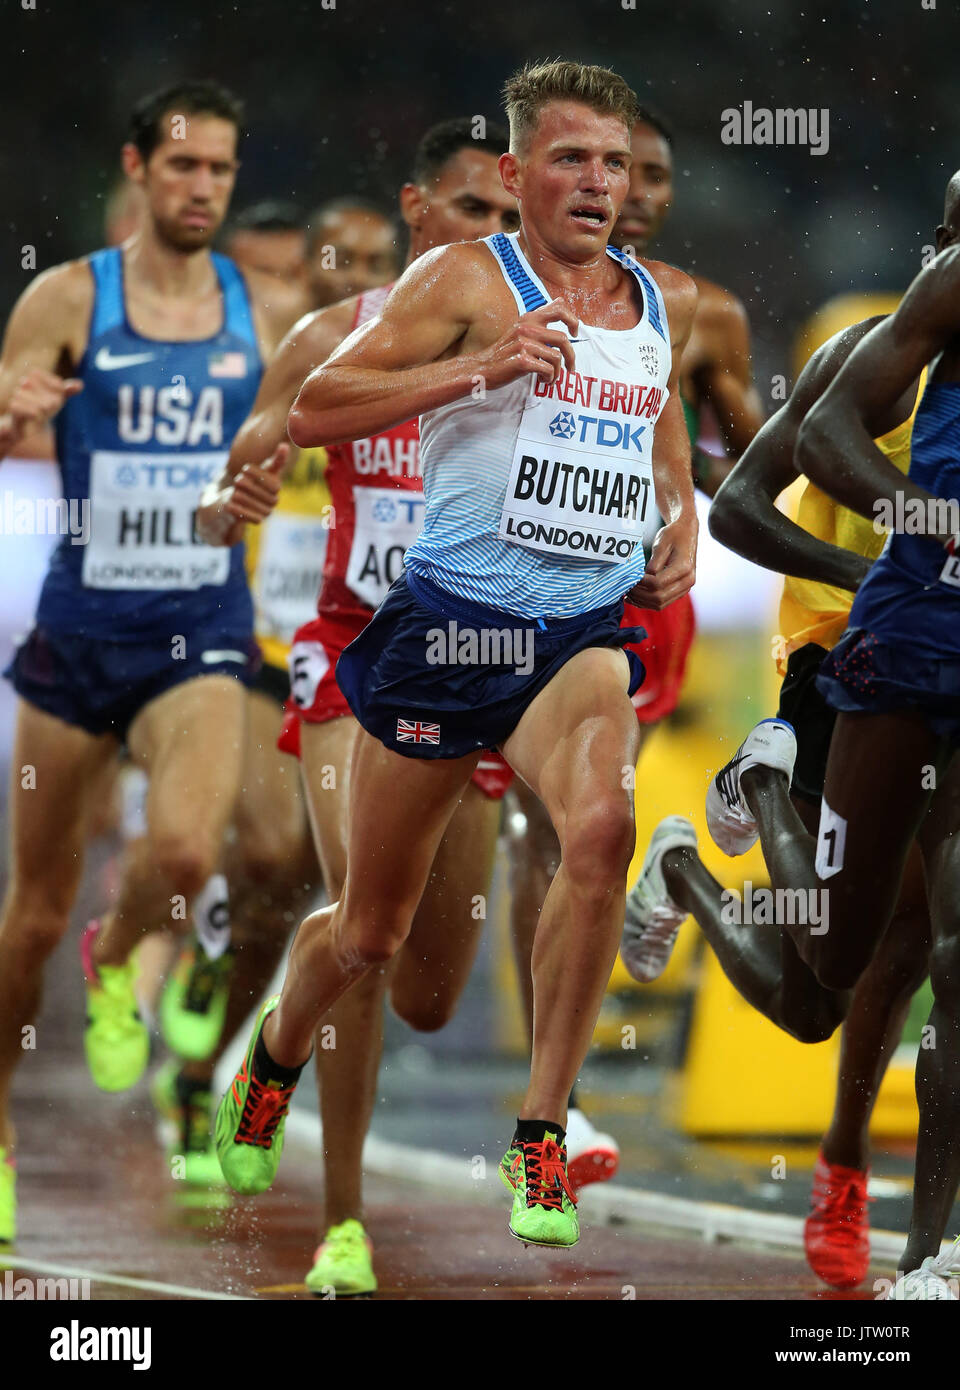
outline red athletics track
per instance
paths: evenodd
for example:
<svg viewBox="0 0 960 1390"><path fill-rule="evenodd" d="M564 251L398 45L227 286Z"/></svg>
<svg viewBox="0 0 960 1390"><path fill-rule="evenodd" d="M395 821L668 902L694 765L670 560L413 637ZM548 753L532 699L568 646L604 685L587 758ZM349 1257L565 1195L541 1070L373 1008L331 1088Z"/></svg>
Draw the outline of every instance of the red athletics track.
<svg viewBox="0 0 960 1390"><path fill-rule="evenodd" d="M45 1050L29 1058L19 1074L15 1104L20 1140L20 1238L2 1262L17 1276L89 1277L92 1299L266 1298L315 1300L302 1283L315 1245L319 1187L317 1154L295 1139L287 1145L276 1188L259 1198L209 1197L172 1180L154 1133L152 1110L142 1087L134 1097L106 1097L94 1091L81 1059ZM647 1235L631 1227L591 1224L586 1212L580 1244L571 1253L524 1249L506 1233L507 1194L498 1203L487 1190L482 1202L460 1202L411 1182L370 1178L366 1224L374 1239L381 1300L624 1299L634 1289L637 1300L827 1300L874 1297L871 1277L853 1296L825 1292L800 1258L686 1239ZM482 1186L498 1182L494 1172Z"/></svg>

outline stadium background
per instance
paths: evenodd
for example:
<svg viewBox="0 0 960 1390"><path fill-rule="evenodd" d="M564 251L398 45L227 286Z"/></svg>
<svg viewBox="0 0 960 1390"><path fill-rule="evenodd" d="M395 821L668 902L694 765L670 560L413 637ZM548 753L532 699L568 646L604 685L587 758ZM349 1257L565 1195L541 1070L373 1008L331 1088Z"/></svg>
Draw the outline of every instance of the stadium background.
<svg viewBox="0 0 960 1390"><path fill-rule="evenodd" d="M766 409L775 409L780 379L792 380L802 326L825 300L843 294L899 290L915 275L939 217L945 180L957 165L954 15L919 3L845 4L815 17L744 0L722 7L694 0L676 9L606 3L396 5L369 0L197 7L174 0L154 8L42 3L3 20L9 64L0 170L5 195L0 250L0 300L5 314L32 273L22 268L23 247L36 246L38 270L91 249L101 242L104 199L114 182L129 109L142 93L185 76L215 75L246 99L248 123L233 210L266 197L291 198L308 208L332 196L356 192L391 210L417 137L430 122L459 113L500 119L499 90L506 75L527 58L560 55L613 65L675 130L675 204L655 254L728 285L746 304L753 332L755 378ZM586 1109L624 1143L624 1179L664 1190L744 1196L756 1205L800 1211L808 1185L771 1184L768 1159L790 1138L818 1135L828 1117L836 1048L796 1049L739 1004L689 924L663 986L640 995L618 966L585 1077ZM696 600L700 628L683 705L645 754L637 793L640 850L660 815L678 810L701 822L706 778L775 698L776 581L733 559L704 538ZM465 1081L449 1141L455 1149L498 1087L519 1085L521 1036L507 927L508 894L501 862L484 949L459 1014L443 1033L416 1037L391 1021L378 1132L394 1138L422 1138L430 1110L450 1103L443 1058L455 1057ZM830 146L821 158L800 147L729 147L720 143L721 112L748 99L754 106L828 108ZM0 661L28 624L48 543L44 538L3 535L0 539ZM915 1117L908 1059L885 1092L879 1127L900 1139L886 1148L889 1213L876 1212L879 1225L904 1225L910 1133ZM61 951L48 1006L63 1024L80 1023L79 985L70 955ZM43 469L16 462L4 465L0 490L48 492ZM732 867L715 854L710 866L729 883L764 880L758 857ZM6 788L13 707L6 686L0 692L0 760ZM105 846L92 857L85 898L95 907ZM750 1136L756 1144L696 1143L696 1135ZM801 1170L814 1150L797 1148Z"/></svg>

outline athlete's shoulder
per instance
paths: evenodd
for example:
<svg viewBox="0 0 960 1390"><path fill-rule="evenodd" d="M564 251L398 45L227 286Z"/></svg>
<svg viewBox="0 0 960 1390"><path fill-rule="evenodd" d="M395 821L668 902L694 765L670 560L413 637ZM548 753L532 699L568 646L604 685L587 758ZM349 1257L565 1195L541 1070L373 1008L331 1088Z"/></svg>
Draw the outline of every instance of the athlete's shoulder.
<svg viewBox="0 0 960 1390"><path fill-rule="evenodd" d="M676 267L664 262L651 260L639 260L638 263L657 283L664 301L674 347L685 345L697 311L698 289L693 277Z"/></svg>
<svg viewBox="0 0 960 1390"><path fill-rule="evenodd" d="M358 310L362 296L358 294L319 309L312 310L299 318L288 332L286 341L295 343L305 350L315 352L324 349L329 353L349 335L356 321Z"/></svg>
<svg viewBox="0 0 960 1390"><path fill-rule="evenodd" d="M94 297L95 283L89 256L65 262L39 273L22 294L21 303L32 302L36 307L49 306L54 310L65 311L89 309Z"/></svg>
<svg viewBox="0 0 960 1390"><path fill-rule="evenodd" d="M738 296L732 291L697 274L692 277L698 289L697 314L698 324L718 328L748 325L746 309Z"/></svg>
<svg viewBox="0 0 960 1390"><path fill-rule="evenodd" d="M802 414L821 396L837 376L859 343L876 327L887 320L888 315L878 314L846 326L834 334L812 354L800 375L791 394L790 405L793 410Z"/></svg>

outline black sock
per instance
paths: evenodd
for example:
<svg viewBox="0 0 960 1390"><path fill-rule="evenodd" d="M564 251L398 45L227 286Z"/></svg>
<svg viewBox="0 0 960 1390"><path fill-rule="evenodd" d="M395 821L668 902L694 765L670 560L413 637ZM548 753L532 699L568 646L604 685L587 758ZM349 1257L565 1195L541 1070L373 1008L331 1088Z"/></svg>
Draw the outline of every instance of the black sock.
<svg viewBox="0 0 960 1390"><path fill-rule="evenodd" d="M252 1071L254 1076L263 1084L278 1083L284 1088L294 1086L297 1082L305 1064L292 1068L283 1066L270 1057L265 1044L261 1027L254 1050Z"/></svg>
<svg viewBox="0 0 960 1390"><path fill-rule="evenodd" d="M555 1133L557 1145L563 1145L565 1138L565 1129L554 1121L535 1119L518 1119L514 1139L514 1143L538 1143L543 1141L545 1132Z"/></svg>
<svg viewBox="0 0 960 1390"><path fill-rule="evenodd" d="M211 1089L211 1083L209 1079L200 1080L195 1078L186 1076L182 1070L176 1075L175 1088L177 1098L181 1106L187 1107L191 1105L193 1097L196 1093L209 1093Z"/></svg>

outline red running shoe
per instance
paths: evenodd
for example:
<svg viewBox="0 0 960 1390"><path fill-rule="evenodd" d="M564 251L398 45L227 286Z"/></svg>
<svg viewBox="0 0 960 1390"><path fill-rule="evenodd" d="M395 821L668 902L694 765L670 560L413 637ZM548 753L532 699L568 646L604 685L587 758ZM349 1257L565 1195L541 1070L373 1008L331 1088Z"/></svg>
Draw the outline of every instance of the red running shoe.
<svg viewBox="0 0 960 1390"><path fill-rule="evenodd" d="M867 1193L868 1171L828 1163L821 1150L818 1154L815 1170L810 1214L805 1222L804 1241L808 1265L823 1281L838 1289L852 1289L862 1282L867 1272L870 1253L868 1203L872 1200Z"/></svg>

